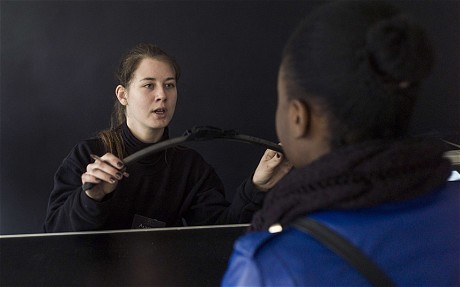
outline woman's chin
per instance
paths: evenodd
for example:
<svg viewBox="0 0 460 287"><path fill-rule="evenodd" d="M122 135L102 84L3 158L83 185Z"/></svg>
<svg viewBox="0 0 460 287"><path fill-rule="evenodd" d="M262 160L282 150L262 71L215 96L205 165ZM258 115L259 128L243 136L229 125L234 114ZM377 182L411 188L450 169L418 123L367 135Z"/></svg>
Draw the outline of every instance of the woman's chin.
<svg viewBox="0 0 460 287"><path fill-rule="evenodd" d="M170 121L171 120L164 119L166 120L157 120L153 123L152 123L148 126L152 129L163 129L167 127L169 125Z"/></svg>

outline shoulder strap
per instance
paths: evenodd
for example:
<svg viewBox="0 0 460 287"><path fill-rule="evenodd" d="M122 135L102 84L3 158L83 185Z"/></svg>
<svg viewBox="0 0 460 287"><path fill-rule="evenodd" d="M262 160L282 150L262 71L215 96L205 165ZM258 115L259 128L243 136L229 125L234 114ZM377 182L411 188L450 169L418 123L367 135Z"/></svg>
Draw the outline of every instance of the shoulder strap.
<svg viewBox="0 0 460 287"><path fill-rule="evenodd" d="M391 279L367 256L343 237L324 225L312 219L306 217L302 217L290 224L299 230L307 233L320 242L329 249L344 259L364 276L373 286L395 286Z"/></svg>

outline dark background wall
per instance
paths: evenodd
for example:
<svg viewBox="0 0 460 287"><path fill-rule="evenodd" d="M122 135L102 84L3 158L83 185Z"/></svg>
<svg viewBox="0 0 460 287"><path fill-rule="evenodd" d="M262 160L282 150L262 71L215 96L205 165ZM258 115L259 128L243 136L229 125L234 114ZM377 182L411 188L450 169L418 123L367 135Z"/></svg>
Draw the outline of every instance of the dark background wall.
<svg viewBox="0 0 460 287"><path fill-rule="evenodd" d="M281 49L293 28L306 13L323 1L36 1L0 1L1 40L0 159L0 234L27 233L40 233L49 194L53 185L53 174L74 144L108 126L115 86L113 74L122 53L139 42L154 42L177 58L183 69L183 76L179 83L179 99L175 117L171 125L171 136L177 136L195 125L211 125L227 129L236 129L243 133L277 142L274 126L274 115L276 104L276 79ZM412 126L411 133L437 135L458 142L460 101L459 84L459 1L392 1L402 9L410 13L426 27L434 43L437 53L437 66L423 88ZM236 186L254 170L263 152L262 148L246 144L217 141L193 144L217 170L226 185L229 197Z"/></svg>

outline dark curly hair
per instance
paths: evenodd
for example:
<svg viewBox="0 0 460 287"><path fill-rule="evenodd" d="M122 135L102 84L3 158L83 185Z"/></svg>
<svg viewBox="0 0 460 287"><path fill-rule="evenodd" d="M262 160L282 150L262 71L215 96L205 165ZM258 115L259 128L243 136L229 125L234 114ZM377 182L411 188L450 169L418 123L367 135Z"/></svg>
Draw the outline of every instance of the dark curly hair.
<svg viewBox="0 0 460 287"><path fill-rule="evenodd" d="M325 5L303 20L291 36L283 51L282 58L287 81L291 83L288 97L300 99L306 103L315 103L328 115L330 126L330 143L332 148L372 139L393 139L406 135L416 98L417 88L421 80L429 74L434 61L433 51L423 29L408 17L403 15L394 7L388 4L372 1L339 1Z"/></svg>

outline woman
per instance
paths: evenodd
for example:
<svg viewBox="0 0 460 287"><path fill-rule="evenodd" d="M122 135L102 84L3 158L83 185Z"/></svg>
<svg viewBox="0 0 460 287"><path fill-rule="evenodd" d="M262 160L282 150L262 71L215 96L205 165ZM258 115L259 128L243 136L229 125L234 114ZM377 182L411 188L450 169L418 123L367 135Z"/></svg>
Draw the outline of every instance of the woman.
<svg viewBox="0 0 460 287"><path fill-rule="evenodd" d="M176 147L152 155L131 165L126 171L121 160L125 157L150 145L168 138L168 126L174 114L177 98L177 83L181 71L175 60L159 48L150 44L140 44L128 52L122 60L117 75L119 83L115 90L117 98L113 112L111 129L101 132L98 138L88 139L76 145L56 172L54 188L51 193L44 228L46 232L117 229L210 224L239 223L249 222L254 211L260 208L266 190L270 189L289 169L289 165L280 154L267 150L254 174L253 178L242 184L232 203L226 201L222 184L212 167L208 165L198 153L186 147ZM93 187L87 190L82 190L81 186L86 183L94 183Z"/></svg>
<svg viewBox="0 0 460 287"><path fill-rule="evenodd" d="M278 103L276 115L276 129L287 158L296 167L277 184L267 195L262 209L254 215L251 226L252 232L238 239L223 282L224 286L345 286L368 285L366 278L340 257L308 234L292 226L293 222L306 217L313 219L331 229L360 249L395 285L454 286L459 284L460 200L459 183L446 182L451 170L450 162L442 157L444 149L435 142L408 138L406 132L420 82L429 72L432 61L432 52L424 33L419 27L391 6L374 1L338 1L318 9L304 20L290 38L283 52L278 79Z"/></svg>

